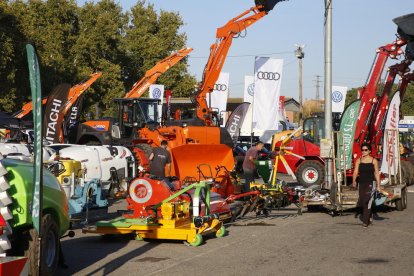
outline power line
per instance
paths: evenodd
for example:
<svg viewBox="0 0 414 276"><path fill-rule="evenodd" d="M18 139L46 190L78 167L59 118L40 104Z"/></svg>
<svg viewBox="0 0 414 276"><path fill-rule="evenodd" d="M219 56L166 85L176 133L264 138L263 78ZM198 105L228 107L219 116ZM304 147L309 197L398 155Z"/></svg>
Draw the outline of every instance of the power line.
<svg viewBox="0 0 414 276"><path fill-rule="evenodd" d="M231 58L248 57L264 56L277 55L288 54L292 54L292 51L287 51L283 52L269 53L262 54L254 54L236 55L229 55L226 57ZM200 59L204 59L209 57L207 56L190 56L187 58Z"/></svg>
<svg viewBox="0 0 414 276"><path fill-rule="evenodd" d="M320 98L320 84L322 81L320 79L321 76L319 75L314 76L316 77L316 80L314 80L316 88L316 100L319 100Z"/></svg>

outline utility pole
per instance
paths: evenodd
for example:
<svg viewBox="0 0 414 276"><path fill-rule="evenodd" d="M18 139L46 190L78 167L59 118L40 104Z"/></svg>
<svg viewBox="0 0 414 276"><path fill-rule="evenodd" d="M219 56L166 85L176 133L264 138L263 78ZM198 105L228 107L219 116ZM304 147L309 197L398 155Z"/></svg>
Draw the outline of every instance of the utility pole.
<svg viewBox="0 0 414 276"><path fill-rule="evenodd" d="M316 80L313 81L315 81L316 91L316 100L319 104L319 108L320 106L321 110L323 110L322 106L323 108L322 102L319 103L320 99L320 84L322 81L320 79L321 76L320 75L316 75Z"/></svg>
<svg viewBox="0 0 414 276"><path fill-rule="evenodd" d="M325 105L325 138L332 143L332 97L331 93L332 87L332 0L325 0L325 70L324 83ZM325 163L326 165L326 175L325 188L330 190L332 186L333 182L333 170L332 166L333 162L332 158L327 158ZM335 194L336 197L336 191Z"/></svg>
<svg viewBox="0 0 414 276"><path fill-rule="evenodd" d="M305 45L294 45L297 47L295 51L295 56L298 58L299 62L299 126L303 125L302 124L303 116L303 99L302 95L303 95L302 75L302 61L305 55L303 50L304 46Z"/></svg>
<svg viewBox="0 0 414 276"><path fill-rule="evenodd" d="M316 80L313 81L315 81L316 93L316 100L318 100L319 102L320 98L320 85L321 81L320 78L321 76L319 75L314 76L316 77Z"/></svg>

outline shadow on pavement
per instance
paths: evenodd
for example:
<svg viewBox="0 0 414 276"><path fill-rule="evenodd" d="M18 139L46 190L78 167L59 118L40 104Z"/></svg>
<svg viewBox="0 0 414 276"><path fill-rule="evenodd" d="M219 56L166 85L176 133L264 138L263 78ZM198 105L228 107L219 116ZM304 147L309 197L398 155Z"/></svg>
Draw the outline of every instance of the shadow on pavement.
<svg viewBox="0 0 414 276"><path fill-rule="evenodd" d="M66 263L69 268L59 268L56 275L72 275L88 267L96 267L95 263L100 261L109 255L118 251L126 247L129 242L136 242L139 247L121 256L107 262L86 275L94 275L98 273L104 275L106 275L114 271L130 260L145 253L158 245L158 243L145 243L137 241L131 241L131 236L127 235L103 238L99 236L89 236L73 239L69 239L62 241L62 246Z"/></svg>

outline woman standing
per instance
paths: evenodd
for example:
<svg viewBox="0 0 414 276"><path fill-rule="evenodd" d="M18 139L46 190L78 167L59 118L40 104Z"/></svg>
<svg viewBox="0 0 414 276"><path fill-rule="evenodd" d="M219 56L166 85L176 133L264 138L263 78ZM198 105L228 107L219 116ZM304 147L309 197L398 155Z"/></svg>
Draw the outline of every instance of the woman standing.
<svg viewBox="0 0 414 276"><path fill-rule="evenodd" d="M377 190L380 190L380 179L379 175L378 162L375 158L371 156L371 145L367 143L363 143L361 147L362 155L360 159L357 159L353 175L353 179L352 186L356 188L356 179L359 172L359 204L362 209L362 215L363 227L367 228L370 223L372 214L372 203L374 199L374 193L377 186Z"/></svg>

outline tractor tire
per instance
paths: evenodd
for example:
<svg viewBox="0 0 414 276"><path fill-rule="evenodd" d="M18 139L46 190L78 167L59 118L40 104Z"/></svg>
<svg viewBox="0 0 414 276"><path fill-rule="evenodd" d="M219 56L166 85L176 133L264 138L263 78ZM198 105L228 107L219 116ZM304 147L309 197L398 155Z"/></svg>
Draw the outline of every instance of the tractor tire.
<svg viewBox="0 0 414 276"><path fill-rule="evenodd" d="M307 188L313 185L320 185L323 183L325 176L325 170L324 166L320 162L313 160L306 160L300 164L297 170L296 174L299 184Z"/></svg>
<svg viewBox="0 0 414 276"><path fill-rule="evenodd" d="M402 190L402 196L401 200L402 202L402 206L403 210L407 208L407 188L406 188Z"/></svg>
<svg viewBox="0 0 414 276"><path fill-rule="evenodd" d="M414 163L411 161L403 161L406 163L408 171L409 181L407 184L408 185L413 185L414 183Z"/></svg>
<svg viewBox="0 0 414 276"><path fill-rule="evenodd" d="M223 224L218 231L216 233L216 237L220 238L225 236L226 232L227 232Z"/></svg>
<svg viewBox="0 0 414 276"><path fill-rule="evenodd" d="M203 240L203 238L201 234L196 234L196 235L193 241L189 243L191 246L196 247L202 244Z"/></svg>
<svg viewBox="0 0 414 276"><path fill-rule="evenodd" d="M410 181L410 174L407 162L403 160L401 162L401 175L402 183L406 183L404 184L409 185Z"/></svg>
<svg viewBox="0 0 414 276"><path fill-rule="evenodd" d="M400 199L395 200L395 204L397 212L398 211L402 211L404 210L403 205L402 198L398 198Z"/></svg>
<svg viewBox="0 0 414 276"><path fill-rule="evenodd" d="M88 141L84 144L87 146L102 146L102 143L98 140L91 140L89 141Z"/></svg>
<svg viewBox="0 0 414 276"><path fill-rule="evenodd" d="M29 275L54 275L56 271L59 259L60 247L60 241L58 233L58 226L53 218L50 214L43 215L42 224L42 229L43 237L41 241L42 243L42 250L40 266L40 271L38 271L39 243L38 235L35 229L31 229L26 233L25 238L27 241L24 252L24 256L28 257L29 259L30 272Z"/></svg>

